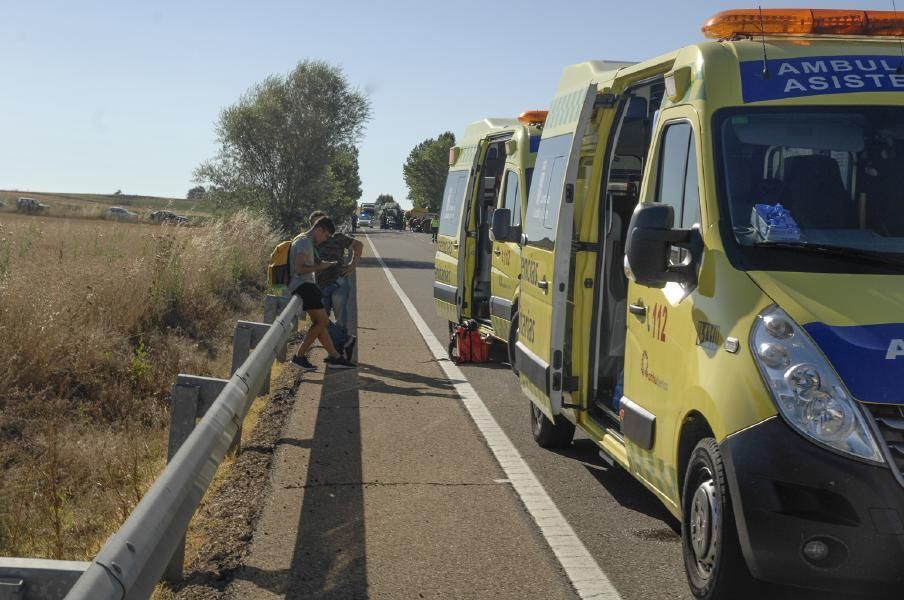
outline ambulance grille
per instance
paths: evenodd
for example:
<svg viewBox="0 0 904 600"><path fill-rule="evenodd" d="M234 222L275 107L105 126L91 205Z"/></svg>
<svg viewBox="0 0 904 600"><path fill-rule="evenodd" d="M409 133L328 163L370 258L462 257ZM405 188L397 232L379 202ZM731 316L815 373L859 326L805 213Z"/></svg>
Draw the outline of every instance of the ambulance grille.
<svg viewBox="0 0 904 600"><path fill-rule="evenodd" d="M867 404L868 408L872 414L884 439L890 450L894 461L899 471L904 475L904 406Z"/></svg>

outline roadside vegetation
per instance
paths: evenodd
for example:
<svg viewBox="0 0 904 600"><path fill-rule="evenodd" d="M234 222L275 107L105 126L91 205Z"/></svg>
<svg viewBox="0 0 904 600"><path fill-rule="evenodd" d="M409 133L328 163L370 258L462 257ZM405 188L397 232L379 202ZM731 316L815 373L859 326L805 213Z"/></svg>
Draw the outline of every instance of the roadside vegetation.
<svg viewBox="0 0 904 600"><path fill-rule="evenodd" d="M90 559L133 508L165 463L169 388L178 372L224 377L229 371L229 338L235 318L258 313L265 282L264 264L278 237L263 219L241 210L233 216L210 220L205 226L192 228L51 218L0 213L0 531L0 555L77 559Z"/></svg>

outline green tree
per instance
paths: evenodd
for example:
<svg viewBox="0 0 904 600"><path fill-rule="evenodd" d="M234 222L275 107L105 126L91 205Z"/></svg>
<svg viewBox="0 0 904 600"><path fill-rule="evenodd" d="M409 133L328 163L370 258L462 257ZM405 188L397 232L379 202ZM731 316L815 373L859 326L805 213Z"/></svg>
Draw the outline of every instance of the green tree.
<svg viewBox="0 0 904 600"><path fill-rule="evenodd" d="M450 132L444 132L436 138L430 138L420 143L411 150L403 168L404 178L409 190L408 196L414 207L425 208L432 212L439 212L441 206L446 177L448 173L448 162L449 150L455 143L455 136Z"/></svg>
<svg viewBox="0 0 904 600"><path fill-rule="evenodd" d="M394 197L390 194L382 194L377 197L375 202L376 208L379 210L385 204L394 203Z"/></svg>
<svg viewBox="0 0 904 600"><path fill-rule="evenodd" d="M350 199L360 196L356 145L371 114L370 102L365 95L351 86L340 68L318 61L302 61L286 76L270 76L246 92L237 103L224 109L217 124L216 133L220 147L216 156L195 169L195 181L208 184L208 195L220 204L257 207L264 210L276 225L288 231L294 231L305 222L307 214L316 209L328 211L341 218Z"/></svg>
<svg viewBox="0 0 904 600"><path fill-rule="evenodd" d="M204 186L199 185L190 189L187 193L186 198L189 200L200 200L204 198L207 192Z"/></svg>
<svg viewBox="0 0 904 600"><path fill-rule="evenodd" d="M346 146L339 149L329 167L324 182L326 188L320 196L320 201L317 207L327 213L335 220L339 222L351 217L362 194L358 158L358 149L354 146Z"/></svg>

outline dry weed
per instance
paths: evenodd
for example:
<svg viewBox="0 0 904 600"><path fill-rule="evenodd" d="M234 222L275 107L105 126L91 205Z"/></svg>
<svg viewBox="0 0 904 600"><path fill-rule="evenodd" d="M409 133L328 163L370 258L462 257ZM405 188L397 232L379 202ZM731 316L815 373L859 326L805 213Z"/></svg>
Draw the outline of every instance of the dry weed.
<svg viewBox="0 0 904 600"><path fill-rule="evenodd" d="M229 329L236 316L258 311L266 260L277 238L261 218L242 212L204 227L186 228L0 215L0 533L0 555L88 559L131 510L165 462L168 390L178 371L222 377L227 374Z"/></svg>

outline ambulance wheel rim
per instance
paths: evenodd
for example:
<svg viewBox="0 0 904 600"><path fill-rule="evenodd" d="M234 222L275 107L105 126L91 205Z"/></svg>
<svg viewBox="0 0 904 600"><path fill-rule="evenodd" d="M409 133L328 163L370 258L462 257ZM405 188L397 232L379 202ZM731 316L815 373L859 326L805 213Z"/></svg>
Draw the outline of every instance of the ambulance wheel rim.
<svg viewBox="0 0 904 600"><path fill-rule="evenodd" d="M691 546L693 550L697 567L701 574L705 576L711 573L715 564L717 551L717 546L714 542L717 537L718 520L716 487L709 472L704 472L693 497L690 518L690 530Z"/></svg>
<svg viewBox="0 0 904 600"><path fill-rule="evenodd" d="M545 415L543 413L535 404L531 403L531 409L534 417L535 425L538 430L542 426L545 419Z"/></svg>

